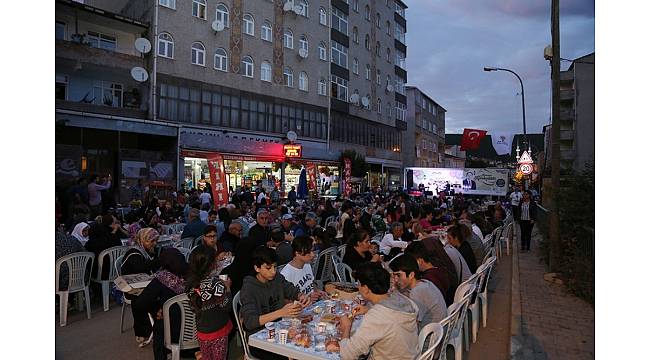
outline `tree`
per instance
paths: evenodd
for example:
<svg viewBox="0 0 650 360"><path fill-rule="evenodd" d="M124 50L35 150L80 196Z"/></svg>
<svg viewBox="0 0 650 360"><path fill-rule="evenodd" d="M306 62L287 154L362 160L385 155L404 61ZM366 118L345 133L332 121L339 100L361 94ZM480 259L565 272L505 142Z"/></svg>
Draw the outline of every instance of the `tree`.
<svg viewBox="0 0 650 360"><path fill-rule="evenodd" d="M342 152L339 159L340 165L343 169L345 167L344 158L350 158L351 162L352 177L358 177L362 178L365 177L369 169L369 166L363 157L356 152L354 149L349 149Z"/></svg>

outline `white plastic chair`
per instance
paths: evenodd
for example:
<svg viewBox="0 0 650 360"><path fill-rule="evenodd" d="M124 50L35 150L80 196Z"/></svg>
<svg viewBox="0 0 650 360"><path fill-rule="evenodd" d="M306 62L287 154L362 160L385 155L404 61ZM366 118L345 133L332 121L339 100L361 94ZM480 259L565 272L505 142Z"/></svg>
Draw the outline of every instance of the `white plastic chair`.
<svg viewBox="0 0 650 360"><path fill-rule="evenodd" d="M176 248L185 258L186 262L190 261L189 260L190 255L194 248L191 250L188 248L182 247L178 247L180 248Z"/></svg>
<svg viewBox="0 0 650 360"><path fill-rule="evenodd" d="M356 281L352 275L353 271L348 265L342 262L336 264L335 269L336 275L338 279L338 281L343 282L357 283L356 282Z"/></svg>
<svg viewBox="0 0 650 360"><path fill-rule="evenodd" d="M325 228L326 228L333 223L337 222L336 221L336 217L334 216L329 216L325 221Z"/></svg>
<svg viewBox="0 0 650 360"><path fill-rule="evenodd" d="M180 240L181 241L177 244L177 248L182 248L191 249L194 241L195 239L191 237L187 237Z"/></svg>
<svg viewBox="0 0 650 360"><path fill-rule="evenodd" d="M195 315L191 308L186 294L181 294L171 298L164 303L162 307L164 331L164 344L167 349L171 350L172 354L172 360L180 360L180 354L181 350L199 348L199 344L196 331ZM176 303L180 309L181 318L180 321L180 334L179 339L171 339L171 331L170 308Z"/></svg>
<svg viewBox="0 0 650 360"><path fill-rule="evenodd" d="M90 252L79 252L64 256L55 261L55 293L60 297L60 326L66 326L67 322L67 311L69 294L83 291L85 298L87 317L90 320L91 314L89 290L90 277L92 270L94 258L94 254ZM68 281L66 290L60 290L60 276L61 268L64 263L67 265L68 273Z"/></svg>
<svg viewBox="0 0 650 360"><path fill-rule="evenodd" d="M332 256L336 256L336 247L330 247L320 252L317 257L315 263L315 267L313 267L313 273L316 279L323 282L332 281L334 276L334 266Z"/></svg>
<svg viewBox="0 0 650 360"><path fill-rule="evenodd" d="M487 325L488 299L487 288L492 270L496 261L496 257L494 255L485 262L485 264L487 267L484 278L483 282L477 290L477 301L480 301L482 322L484 329Z"/></svg>
<svg viewBox="0 0 650 360"><path fill-rule="evenodd" d="M510 238L512 237L513 231L513 227L514 223L511 222L506 226L505 227L501 233L499 238L498 239L499 253L502 253L501 247L503 242L505 242L506 246L506 252L509 257L510 253Z"/></svg>
<svg viewBox="0 0 650 360"><path fill-rule="evenodd" d="M238 292L233 298L232 304L239 336L241 341L244 352L244 359L247 360L259 360L252 356L248 344L248 338L244 329L240 316L241 303L240 300L240 292Z"/></svg>
<svg viewBox="0 0 650 360"><path fill-rule="evenodd" d="M342 259L343 259L346 251L346 244L345 244L338 246L337 251L338 256Z"/></svg>
<svg viewBox="0 0 650 360"><path fill-rule="evenodd" d="M456 302L451 304L448 308L448 316L442 320L438 323L443 327L444 331L444 335L440 343L439 350L439 354L438 358L441 360L446 360L446 350L455 328L459 320L461 313L463 303ZM434 355L435 357L435 350Z"/></svg>
<svg viewBox="0 0 650 360"><path fill-rule="evenodd" d="M475 343L478 335L479 320L480 314L480 303L478 298L478 294L485 286L486 295L487 297L487 289L486 285L487 277L491 268L491 264L497 259L495 257L491 257L488 261L488 263L483 263L477 268L476 275L478 279L476 283L476 288L477 296L470 299L470 303L468 307L468 311L471 316L472 343ZM467 325L470 319L466 317L465 325Z"/></svg>
<svg viewBox="0 0 650 360"><path fill-rule="evenodd" d="M170 227L172 229L173 233L182 233L186 224L184 223L180 223L176 224L171 224Z"/></svg>
<svg viewBox="0 0 650 360"><path fill-rule="evenodd" d="M124 293L122 293L122 303L120 321L120 333L123 333L124 331L123 325L124 321L124 315L126 306L131 305L131 301L124 296ZM121 276L121 269L123 262L124 258L124 254L123 254L116 258L114 265L117 276Z"/></svg>
<svg viewBox="0 0 650 360"><path fill-rule="evenodd" d="M469 335L467 319L467 310L472 297L476 290L476 283L479 277L475 274L460 285L457 289L455 294L454 301L462 304L462 306L459 318L453 330L449 343L454 349L456 360L462 360L463 354L463 343L464 341L466 351L469 351Z"/></svg>
<svg viewBox="0 0 650 360"><path fill-rule="evenodd" d="M121 256L124 255L129 248L128 246L115 246L104 250L99 255L97 261L98 262L96 278L90 279L94 282L101 284L102 289L103 311L109 311L109 304L110 286L118 275L118 273L114 265L116 259ZM109 258L109 273L107 279L102 279L104 259L107 255Z"/></svg>
<svg viewBox="0 0 650 360"><path fill-rule="evenodd" d="M276 267L276 274L280 274L283 269L286 265L287 264L282 264L284 265L280 265Z"/></svg>
<svg viewBox="0 0 650 360"><path fill-rule="evenodd" d="M433 360L435 355L435 351L442 340L444 335L444 330L443 326L439 323L430 323L423 327L419 333L418 338L418 347L420 350L420 354L416 360Z"/></svg>

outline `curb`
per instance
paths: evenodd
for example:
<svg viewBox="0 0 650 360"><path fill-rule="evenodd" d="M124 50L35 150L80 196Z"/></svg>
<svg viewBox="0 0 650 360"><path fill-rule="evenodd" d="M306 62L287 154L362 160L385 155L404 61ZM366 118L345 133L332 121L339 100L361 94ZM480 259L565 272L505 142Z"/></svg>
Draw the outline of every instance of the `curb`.
<svg viewBox="0 0 650 360"><path fill-rule="evenodd" d="M510 359L525 359L525 339L523 335L523 323L520 286L519 267L519 243L515 234L518 232L513 229L512 249L512 260L511 295L511 310L510 333Z"/></svg>

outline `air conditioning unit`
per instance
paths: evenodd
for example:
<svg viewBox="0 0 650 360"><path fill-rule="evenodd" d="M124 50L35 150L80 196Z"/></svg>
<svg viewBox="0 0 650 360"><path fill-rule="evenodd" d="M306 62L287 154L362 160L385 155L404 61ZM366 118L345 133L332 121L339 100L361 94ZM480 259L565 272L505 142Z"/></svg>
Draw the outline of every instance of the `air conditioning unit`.
<svg viewBox="0 0 650 360"><path fill-rule="evenodd" d="M299 57L304 59L305 57L306 59L308 55L308 51L305 49L304 48L300 48L298 52Z"/></svg>
<svg viewBox="0 0 650 360"><path fill-rule="evenodd" d="M216 33L223 31L225 27L225 25L222 21L218 20L215 20L212 24L211 26L212 28L215 32Z"/></svg>

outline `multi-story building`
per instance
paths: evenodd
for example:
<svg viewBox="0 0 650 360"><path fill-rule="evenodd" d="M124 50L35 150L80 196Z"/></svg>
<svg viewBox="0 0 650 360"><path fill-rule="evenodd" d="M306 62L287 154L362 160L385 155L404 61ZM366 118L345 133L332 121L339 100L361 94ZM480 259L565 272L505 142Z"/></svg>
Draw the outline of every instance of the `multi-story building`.
<svg viewBox="0 0 650 360"><path fill-rule="evenodd" d="M562 170L572 169L576 171L584 170L586 164L594 162L595 144L595 52L573 60L568 70L560 71L560 162ZM544 129L548 139L547 143L545 169L550 172L551 148L550 144L551 124Z"/></svg>
<svg viewBox="0 0 650 360"><path fill-rule="evenodd" d="M130 37L115 38L115 47L129 52L149 74L148 82L140 83L140 117L154 124L171 128L177 137L177 151L181 161L173 164L176 181L194 186L208 178L207 157L216 153L224 155L229 185L236 186L262 180L271 184L276 179L288 186L298 181L296 167L287 167L286 174L280 165L285 160L283 148L289 132L295 132L302 147L302 160L293 162L312 162L319 166L323 178L338 177L337 161L341 151L353 149L365 156L372 168L367 179L370 185L399 184L402 164L400 159L401 130L405 129L406 84L405 4L399 0L296 0L290 1L252 0L198 0L186 1L164 0L87 0L84 9L96 7L145 25ZM133 49L133 42L142 35L152 43L152 51L141 56ZM100 33L110 40L117 30ZM129 80L128 70L137 64L127 64L125 76Z"/></svg>
<svg viewBox="0 0 650 360"><path fill-rule="evenodd" d="M403 138L404 144L412 144L402 148L403 163L405 167L445 167L444 155L445 151L445 109L416 87L407 86L407 129L404 133Z"/></svg>
<svg viewBox="0 0 650 360"><path fill-rule="evenodd" d="M464 169L465 167L466 156L466 152L460 150L460 145L450 145L446 144L444 148L444 166L442 167L449 168L455 168Z"/></svg>

